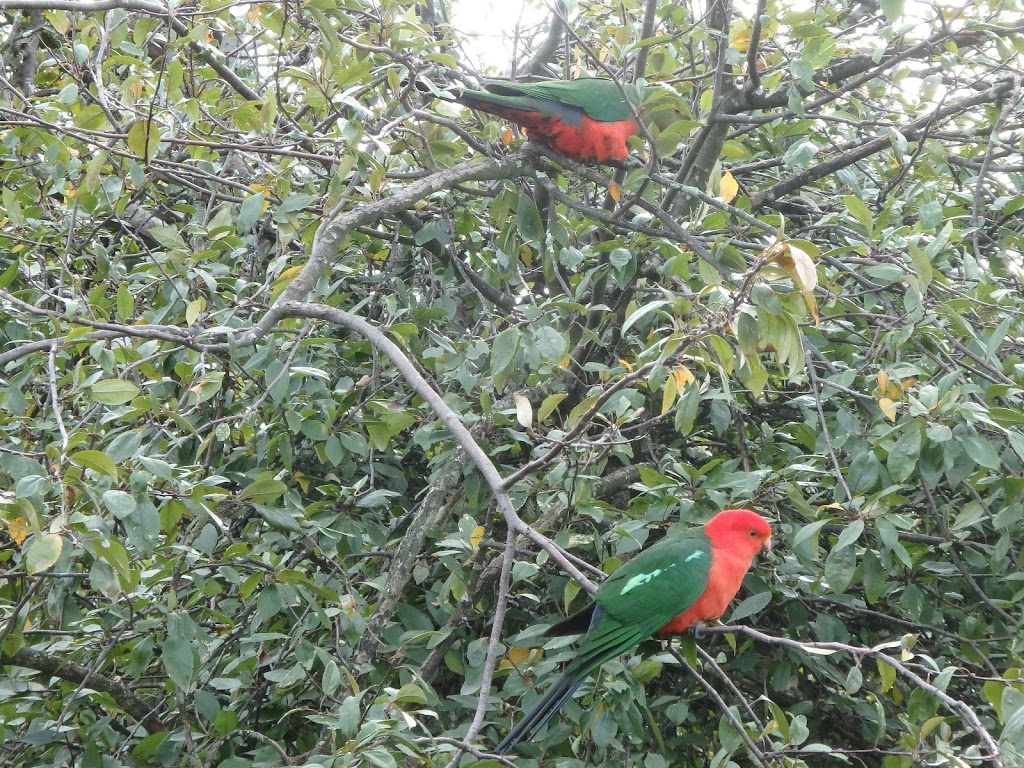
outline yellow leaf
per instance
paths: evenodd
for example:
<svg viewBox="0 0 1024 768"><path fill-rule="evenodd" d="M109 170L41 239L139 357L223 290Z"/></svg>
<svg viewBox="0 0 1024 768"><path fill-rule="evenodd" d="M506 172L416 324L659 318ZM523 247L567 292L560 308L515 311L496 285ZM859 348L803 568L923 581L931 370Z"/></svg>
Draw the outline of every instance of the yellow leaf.
<svg viewBox="0 0 1024 768"><path fill-rule="evenodd" d="M883 369L878 372L877 377L878 389L883 393L888 391L889 375L886 370Z"/></svg>
<svg viewBox="0 0 1024 768"><path fill-rule="evenodd" d="M686 366L682 366L673 371L673 375L676 381L677 389L682 392L688 384L695 382L695 376Z"/></svg>
<svg viewBox="0 0 1024 768"><path fill-rule="evenodd" d="M881 683L880 688L880 693L886 693L892 688L896 681L897 675L895 668L890 664L880 659L876 659L877 666Z"/></svg>
<svg viewBox="0 0 1024 768"><path fill-rule="evenodd" d="M613 180L609 182L607 187L609 196L617 203L620 201L622 194L622 187Z"/></svg>
<svg viewBox="0 0 1024 768"><path fill-rule="evenodd" d="M739 186L734 176L727 170L721 178L720 187L720 197L725 203L729 203L733 201L739 192Z"/></svg>
<svg viewBox="0 0 1024 768"><path fill-rule="evenodd" d="M661 415L666 414L673 406L678 395L677 379L671 375L666 381L663 393L663 398L661 408Z"/></svg>
<svg viewBox="0 0 1024 768"><path fill-rule="evenodd" d="M564 356L559 362L559 367L564 368L568 368L571 363L571 357L568 355Z"/></svg>
<svg viewBox="0 0 1024 768"><path fill-rule="evenodd" d="M506 128L502 133L500 140L501 144L506 147L510 145L514 139L514 135L512 130L510 128Z"/></svg>
<svg viewBox="0 0 1024 768"><path fill-rule="evenodd" d="M304 265L299 265L284 270L277 278L278 281L292 279L303 269Z"/></svg>
<svg viewBox="0 0 1024 768"><path fill-rule="evenodd" d="M752 34L750 27L745 29L739 30L731 35L730 46L739 52L744 53L748 50Z"/></svg>
<svg viewBox="0 0 1024 768"><path fill-rule="evenodd" d="M186 323L189 325L193 325L197 320L205 309L207 304L205 297L200 297L190 302L186 307Z"/></svg>
<svg viewBox="0 0 1024 768"><path fill-rule="evenodd" d="M813 294L808 292L801 292L806 305L816 325L820 324L820 316L817 309L816 302Z"/></svg>
<svg viewBox="0 0 1024 768"><path fill-rule="evenodd" d="M533 267L533 252L528 245L524 244L520 249L519 257L525 266L529 267Z"/></svg>
<svg viewBox="0 0 1024 768"><path fill-rule="evenodd" d="M28 524L26 520L23 516L18 516L11 521L8 527L8 533L10 537L16 544L20 546L28 536Z"/></svg>
<svg viewBox="0 0 1024 768"><path fill-rule="evenodd" d="M619 359L618 361L625 369L626 367L627 372L632 373L633 369L629 362L623 359Z"/></svg>
<svg viewBox="0 0 1024 768"><path fill-rule="evenodd" d="M516 406L516 414L518 423L525 428L530 429L532 425L533 415L532 407L529 399L522 395L518 394L512 396Z"/></svg>
<svg viewBox="0 0 1024 768"><path fill-rule="evenodd" d="M526 661L535 653L539 656L543 656L543 649L539 648L536 649L524 647L512 647L508 649L507 658L512 664L519 665Z"/></svg>
<svg viewBox="0 0 1024 768"><path fill-rule="evenodd" d="M484 526L477 525L473 529L470 536L470 544L475 551L479 546L484 536Z"/></svg>
<svg viewBox="0 0 1024 768"><path fill-rule="evenodd" d="M895 422L896 418L898 405L894 401L887 397L882 397L878 399L878 404L883 413L890 421Z"/></svg>
<svg viewBox="0 0 1024 768"><path fill-rule="evenodd" d="M817 287L817 276L813 261L809 255L802 249L789 243L788 250L793 260L793 268L800 285L801 290L805 293L811 293Z"/></svg>

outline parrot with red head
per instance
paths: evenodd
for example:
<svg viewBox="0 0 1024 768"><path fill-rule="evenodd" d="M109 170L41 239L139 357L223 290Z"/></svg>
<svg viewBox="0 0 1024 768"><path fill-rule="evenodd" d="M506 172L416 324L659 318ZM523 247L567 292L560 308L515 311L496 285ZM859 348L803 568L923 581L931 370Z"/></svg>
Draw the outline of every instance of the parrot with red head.
<svg viewBox="0 0 1024 768"><path fill-rule="evenodd" d="M531 711L515 724L496 749L499 755L532 736L559 710L591 672L606 662L634 648L651 635L677 635L699 622L719 618L734 598L755 556L763 549L771 549L771 528L765 519L749 509L731 509L720 512L704 525L661 540L638 554L601 583L590 606L548 629L548 636L586 633L574 658L567 665L562 674Z"/></svg>

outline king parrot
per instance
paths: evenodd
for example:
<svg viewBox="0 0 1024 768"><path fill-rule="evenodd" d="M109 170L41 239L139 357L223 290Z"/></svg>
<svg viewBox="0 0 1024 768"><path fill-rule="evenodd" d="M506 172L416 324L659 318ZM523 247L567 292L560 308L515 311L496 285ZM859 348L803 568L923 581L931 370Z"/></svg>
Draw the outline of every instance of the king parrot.
<svg viewBox="0 0 1024 768"><path fill-rule="evenodd" d="M576 160L605 162L611 159L623 159L628 156L627 139L639 130L635 112L640 100L640 90L634 85L620 85L613 80L601 78L581 78L574 80L531 83L484 82L485 91L463 90L456 100L468 107L503 117L525 128L528 136Z"/></svg>
<svg viewBox="0 0 1024 768"><path fill-rule="evenodd" d="M652 634L679 634L697 622L720 617L737 593L756 553L771 546L771 529L765 519L748 509L731 509L720 512L701 528L694 528L662 540L635 556L600 585L590 606L548 629L547 635L586 634L576 654L557 681L528 714L515 724L496 749L501 754L532 735L559 710L591 672L607 661L630 650Z"/></svg>

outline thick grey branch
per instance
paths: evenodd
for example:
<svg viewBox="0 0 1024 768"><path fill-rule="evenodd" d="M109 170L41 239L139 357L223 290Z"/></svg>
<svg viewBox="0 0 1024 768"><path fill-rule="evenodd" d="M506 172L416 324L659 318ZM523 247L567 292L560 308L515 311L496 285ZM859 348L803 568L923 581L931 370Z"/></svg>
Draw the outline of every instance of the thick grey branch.
<svg viewBox="0 0 1024 768"><path fill-rule="evenodd" d="M535 170L525 155L520 154L497 160L474 160L433 174L409 185L395 195L364 205L343 213L341 203L329 212L314 237L310 259L296 277L282 293L279 304L303 301L311 294L317 282L337 254L348 234L356 228L369 225L386 216L410 209L425 198L468 181L493 180L533 174ZM267 313L251 331L239 337L237 344L250 343L268 333L281 315L272 311Z"/></svg>

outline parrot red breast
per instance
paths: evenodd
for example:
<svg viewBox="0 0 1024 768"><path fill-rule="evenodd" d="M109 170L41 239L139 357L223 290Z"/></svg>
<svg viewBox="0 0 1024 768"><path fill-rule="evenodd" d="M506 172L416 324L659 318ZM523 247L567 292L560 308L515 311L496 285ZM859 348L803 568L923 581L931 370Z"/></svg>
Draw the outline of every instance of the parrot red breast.
<svg viewBox="0 0 1024 768"><path fill-rule="evenodd" d="M497 747L499 755L529 738L558 711L591 672L607 661L629 651L654 634L679 634L696 623L720 617L734 598L757 552L771 547L771 530L766 519L748 509L732 509L719 512L705 525L662 540L636 555L601 584L590 606L547 630L548 635L586 634L576 654L554 685L512 729Z"/></svg>
<svg viewBox="0 0 1024 768"><path fill-rule="evenodd" d="M577 80L530 83L484 82L484 90L463 90L456 100L468 107L497 115L522 126L530 139L538 141L573 159L584 161L606 162L610 159L625 159L628 155L627 140L639 130L636 113L641 93L636 85L621 85L612 80L603 78L581 78Z"/></svg>

